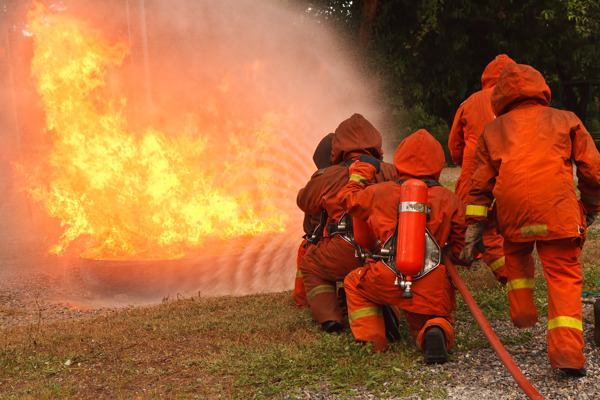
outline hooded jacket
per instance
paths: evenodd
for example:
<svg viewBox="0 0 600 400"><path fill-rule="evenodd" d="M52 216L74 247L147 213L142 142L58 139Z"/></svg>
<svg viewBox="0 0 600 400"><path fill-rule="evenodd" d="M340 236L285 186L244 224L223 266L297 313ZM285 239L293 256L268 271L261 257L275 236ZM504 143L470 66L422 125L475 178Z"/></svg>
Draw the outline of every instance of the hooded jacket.
<svg viewBox="0 0 600 400"><path fill-rule="evenodd" d="M487 209L495 198L498 227L501 234L512 241L551 240L582 235L585 225L584 213L595 214L600 210L600 156L589 133L574 113L549 107L551 95L543 76L531 66L519 64L510 64L505 67L491 96L491 104L498 118L486 125L478 142L475 157L475 168L472 178L467 207L467 222L472 223L487 217ZM578 201L573 178L573 162L577 168L578 188L581 193L581 204Z"/></svg>
<svg viewBox="0 0 600 400"><path fill-rule="evenodd" d="M492 108L490 97L504 67L514 61L505 54L501 54L488 64L481 77L482 89L473 94L462 103L456 113L450 133L448 144L453 162L461 167L461 174L456 183L456 192L465 203L468 195L469 186L474 164L474 157L477 141L485 125L496 117Z"/></svg>
<svg viewBox="0 0 600 400"><path fill-rule="evenodd" d="M338 199L343 209L354 217L367 221L382 244L392 235L398 220L397 210L400 199L401 182L385 182L364 187L356 181L351 181L338 193ZM447 243L451 261L463 264L458 258L464 244L465 223L464 206L459 198L451 191L441 186L433 186L428 189L427 205L432 209L426 226L441 248ZM395 153L394 164L400 179L438 180L445 163L445 157L441 144L424 129L420 129L402 141ZM365 163L358 163L353 168L353 173L369 176L373 167Z"/></svg>
<svg viewBox="0 0 600 400"><path fill-rule="evenodd" d="M324 172L317 176L313 176L306 186L299 191L297 198L297 204L301 210L310 215L319 215L324 209L328 214L330 220L339 220L343 211L336 198L337 192L348 182L349 174L349 166L343 163L358 159L359 155L371 155L379 159L383 157L382 142L382 137L369 121L359 114L354 114L339 125L334 134L332 143L331 160L333 165L327 168ZM396 172L393 165L385 162L381 162L381 170L376 177L377 182L381 182L396 179Z"/></svg>
<svg viewBox="0 0 600 400"><path fill-rule="evenodd" d="M317 146L313 155L313 160L318 170L313 175L313 177L317 176L323 173L325 169L331 165L331 160L332 144L334 133L330 133L323 137ZM321 217L320 213L316 215L305 214L303 225L303 229L306 234L313 232L320 222Z"/></svg>

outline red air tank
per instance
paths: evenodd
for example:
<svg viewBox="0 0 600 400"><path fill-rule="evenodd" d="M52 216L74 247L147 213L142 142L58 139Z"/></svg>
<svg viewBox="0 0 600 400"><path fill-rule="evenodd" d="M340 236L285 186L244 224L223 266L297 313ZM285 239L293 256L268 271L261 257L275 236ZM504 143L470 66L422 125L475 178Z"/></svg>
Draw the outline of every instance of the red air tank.
<svg viewBox="0 0 600 400"><path fill-rule="evenodd" d="M396 266L399 272L407 276L409 280L411 276L418 274L423 267L424 263L425 241L425 233L427 218L427 199L428 187L423 181L415 179L409 179L402 184L401 188L398 221L398 231L396 253Z"/></svg>
<svg viewBox="0 0 600 400"><path fill-rule="evenodd" d="M358 218L353 218L353 230L354 240L357 245L364 249L373 250L377 242L377 237L368 223L368 222Z"/></svg>

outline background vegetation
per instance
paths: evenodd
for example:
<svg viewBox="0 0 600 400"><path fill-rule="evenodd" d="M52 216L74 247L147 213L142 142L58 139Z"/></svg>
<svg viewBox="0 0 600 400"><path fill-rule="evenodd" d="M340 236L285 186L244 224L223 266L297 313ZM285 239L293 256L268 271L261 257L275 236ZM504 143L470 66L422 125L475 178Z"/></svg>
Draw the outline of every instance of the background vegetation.
<svg viewBox="0 0 600 400"><path fill-rule="evenodd" d="M481 88L481 75L486 65L498 54L507 54L517 62L531 65L542 73L552 90L552 106L575 112L594 136L600 140L600 62L600 2L592 0L500 0L489 2L470 0L448 1L440 0L294 0L303 4L308 13L326 23L333 23L344 32L348 41L361 49L371 76L377 76L385 82L383 95L393 111L393 130L400 139L420 128L426 128L445 146L456 108L472 93Z"/></svg>

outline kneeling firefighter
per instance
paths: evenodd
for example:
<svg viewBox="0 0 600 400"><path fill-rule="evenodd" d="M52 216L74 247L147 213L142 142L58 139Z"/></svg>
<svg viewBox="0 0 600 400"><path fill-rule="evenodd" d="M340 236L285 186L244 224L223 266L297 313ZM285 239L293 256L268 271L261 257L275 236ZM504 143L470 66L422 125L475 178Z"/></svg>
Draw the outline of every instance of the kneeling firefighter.
<svg viewBox="0 0 600 400"><path fill-rule="evenodd" d="M337 282L341 282L350 271L363 265L364 261L358 256L354 245L338 231L339 222L344 213L339 204L336 197L339 190L344 187L349 177L349 165L361 156L369 156L380 161L383 155L381 134L361 114L355 114L338 125L333 137L331 157L332 165L321 174L312 178L298 194L297 203L300 209L311 216L326 211L328 218L328 229L324 232L323 237L317 244L309 247L300 264L300 271L302 275L309 305L314 318L325 332L336 332L342 329L343 316L337 296ZM381 162L381 172L373 175L373 179L378 182L397 179L395 168L392 164Z"/></svg>
<svg viewBox="0 0 600 400"><path fill-rule="evenodd" d="M303 278L300 269L300 263L305 254L308 247L319 242L323 235L324 229L327 222L327 213L323 211L316 215L312 215L306 214L303 222L303 228L305 233L298 249L297 258L297 269L293 292L292 296L295 302L296 308L304 308L308 306ZM318 176L324 173L327 167L331 165L330 155L331 155L333 137L334 133L329 133L318 144L313 155L313 160L318 170L310 178Z"/></svg>
<svg viewBox="0 0 600 400"><path fill-rule="evenodd" d="M384 243L380 252L372 256L365 265L350 272L344 281L347 298L350 326L357 342L373 342L372 353L386 350L388 346L382 312L384 306L396 306L401 310L409 326L410 332L423 352L427 363L445 362L454 341L454 331L452 313L455 308L455 289L441 261L441 250L445 251L454 263L467 264L458 258L464 245L465 222L464 205L454 193L440 185L437 181L445 162L445 156L441 144L425 130L420 129L402 141L395 153L394 164L400 180L370 185L378 169L378 160L365 158L351 165L350 179L344 188L339 191L338 198L343 209L354 218L367 221L377 237ZM415 191L421 194L421 201L413 197ZM415 264L415 255L420 257L420 264Z"/></svg>

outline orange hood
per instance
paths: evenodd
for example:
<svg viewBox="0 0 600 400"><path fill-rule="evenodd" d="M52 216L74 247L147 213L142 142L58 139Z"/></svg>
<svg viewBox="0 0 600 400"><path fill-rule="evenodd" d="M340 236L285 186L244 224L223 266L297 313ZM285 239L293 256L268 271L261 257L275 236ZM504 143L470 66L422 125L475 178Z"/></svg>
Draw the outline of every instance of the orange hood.
<svg viewBox="0 0 600 400"><path fill-rule="evenodd" d="M511 63L515 63L515 61L505 54L501 54L496 56L494 60L487 65L483 73L481 78L482 84L482 89L486 89L491 88L495 86L505 66Z"/></svg>
<svg viewBox="0 0 600 400"><path fill-rule="evenodd" d="M491 97L491 101L493 109L496 115L499 116L508 112L516 106L525 102L537 103L543 106L549 106L551 97L551 92L542 75L535 69L529 65L519 64L509 64L503 70L496 86L492 92Z"/></svg>
<svg viewBox="0 0 600 400"><path fill-rule="evenodd" d="M336 130L333 139L332 145L331 160L332 164L337 164L355 158L359 155L364 154L369 154L381 160L383 155L382 144L382 138L380 134L369 121L359 114L355 114L341 123Z"/></svg>
<svg viewBox="0 0 600 400"><path fill-rule="evenodd" d="M400 179L409 178L433 179L438 180L441 172L445 164L445 155L441 145L426 129L420 129L403 140L398 147L395 153L393 161Z"/></svg>

